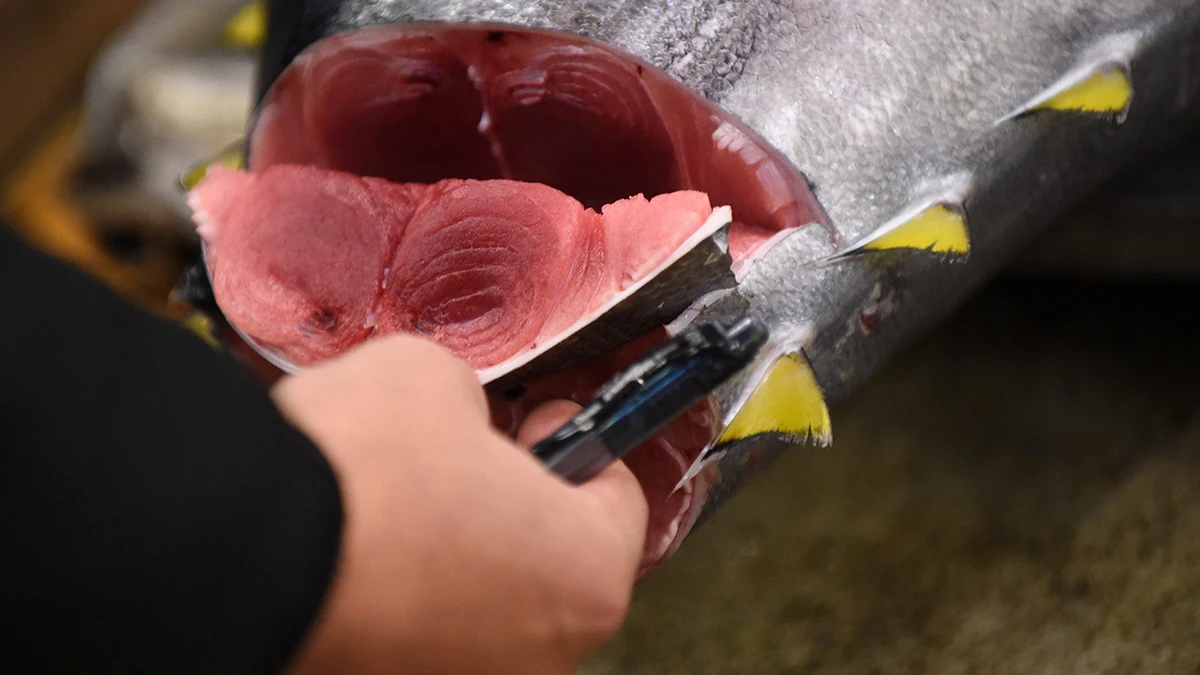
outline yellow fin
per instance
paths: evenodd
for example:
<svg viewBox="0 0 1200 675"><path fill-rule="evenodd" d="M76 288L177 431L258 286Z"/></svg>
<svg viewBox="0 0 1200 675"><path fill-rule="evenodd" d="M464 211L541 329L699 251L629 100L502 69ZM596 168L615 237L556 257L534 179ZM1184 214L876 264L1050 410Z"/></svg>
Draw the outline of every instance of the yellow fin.
<svg viewBox="0 0 1200 675"><path fill-rule="evenodd" d="M216 332L215 327L211 319L200 311L193 311L180 320L180 324L199 337L211 346L218 349L220 345L216 337Z"/></svg>
<svg viewBox="0 0 1200 675"><path fill-rule="evenodd" d="M831 422L823 391L809 363L801 352L782 356L771 368L767 375L750 396L716 442L716 446L745 439L759 434L772 433L795 437L806 437L821 445L828 445L832 439Z"/></svg>
<svg viewBox="0 0 1200 675"><path fill-rule="evenodd" d="M1112 67L1094 74L1030 108L1034 111L1048 110L1103 114L1121 115L1128 110L1133 96L1133 84L1124 68Z"/></svg>
<svg viewBox="0 0 1200 675"><path fill-rule="evenodd" d="M914 217L864 242L860 248L864 250L879 251L895 249L914 249L961 255L966 255L970 249L969 236L964 216L959 211L944 205L934 205Z"/></svg>
<svg viewBox="0 0 1200 675"><path fill-rule="evenodd" d="M243 49L257 49L265 39L267 27L267 13L264 1L259 0L249 4L241 9L227 23L225 27L224 36L227 43L232 46Z"/></svg>
<svg viewBox="0 0 1200 675"><path fill-rule="evenodd" d="M181 178L181 183L184 190L189 191L195 187L205 176L209 167L215 164L221 164L232 169L239 170L244 168L244 155L242 149L242 145L240 141L230 146L216 156L198 163L188 170Z"/></svg>

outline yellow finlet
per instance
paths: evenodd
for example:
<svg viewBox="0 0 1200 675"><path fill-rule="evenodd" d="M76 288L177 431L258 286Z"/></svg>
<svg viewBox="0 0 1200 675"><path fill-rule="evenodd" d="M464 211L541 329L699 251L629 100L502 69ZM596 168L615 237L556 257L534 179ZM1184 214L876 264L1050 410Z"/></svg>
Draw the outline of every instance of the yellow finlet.
<svg viewBox="0 0 1200 675"><path fill-rule="evenodd" d="M242 8L227 22L224 32L225 41L230 45L237 48L249 50L257 49L264 42L267 30L267 11L263 0L257 0Z"/></svg>
<svg viewBox="0 0 1200 675"><path fill-rule="evenodd" d="M967 255L970 250L970 241L965 218L961 211L942 204L938 204L926 209L915 216L884 230L862 243L859 248L863 250L878 251L897 249L913 249L960 255Z"/></svg>
<svg viewBox="0 0 1200 675"><path fill-rule="evenodd" d="M1092 45L1080 53L1073 67L1040 93L997 121L996 126L1030 115L1061 114L1096 117L1120 124L1125 121L1135 96L1132 71L1132 65L1148 33L1144 27L1110 35Z"/></svg>
<svg viewBox="0 0 1200 675"><path fill-rule="evenodd" d="M188 170L181 178L181 185L185 191L190 191L204 178L209 167L216 164L221 164L231 169L239 170L245 168L244 155L240 141L233 144L217 155L198 163Z"/></svg>
<svg viewBox="0 0 1200 675"><path fill-rule="evenodd" d="M179 321L181 325L199 337L211 346L215 348L219 348L220 344L216 336L216 329L211 319L200 311L193 311Z"/></svg>
<svg viewBox="0 0 1200 675"><path fill-rule="evenodd" d="M923 206L907 211L853 244L825 259L825 264L840 262L852 256L898 250L915 250L964 258L970 253L970 239L966 216L963 210L953 205L951 201L940 200L935 202L925 201Z"/></svg>
<svg viewBox="0 0 1200 675"><path fill-rule="evenodd" d="M1058 111L1123 116L1129 109L1133 95L1133 86L1127 71L1120 66L1113 66L1092 75L1035 105L1031 106L1030 111Z"/></svg>
<svg viewBox="0 0 1200 675"><path fill-rule="evenodd" d="M803 437L823 446L832 442L832 426L823 391L806 357L801 352L783 355L771 368L767 375L730 422L716 443L716 447L762 434L772 433L792 437Z"/></svg>

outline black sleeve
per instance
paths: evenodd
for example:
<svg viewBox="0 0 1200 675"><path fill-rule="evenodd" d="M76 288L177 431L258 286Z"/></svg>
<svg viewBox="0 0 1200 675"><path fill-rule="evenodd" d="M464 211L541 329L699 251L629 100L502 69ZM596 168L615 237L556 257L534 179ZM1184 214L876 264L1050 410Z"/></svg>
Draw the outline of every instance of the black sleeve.
<svg viewBox="0 0 1200 675"><path fill-rule="evenodd" d="M141 311L82 274L25 246L0 224L0 566L0 673L200 673L226 675L279 672L304 638L322 604L336 564L342 524L342 504L334 473L314 445L286 422L268 398L266 388L232 361L182 328Z"/></svg>

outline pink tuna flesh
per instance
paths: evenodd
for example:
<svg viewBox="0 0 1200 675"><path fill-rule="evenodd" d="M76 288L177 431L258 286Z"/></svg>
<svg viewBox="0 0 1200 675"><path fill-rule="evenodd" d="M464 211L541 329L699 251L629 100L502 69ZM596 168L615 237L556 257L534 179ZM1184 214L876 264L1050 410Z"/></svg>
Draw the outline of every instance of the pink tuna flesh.
<svg viewBox="0 0 1200 675"><path fill-rule="evenodd" d="M258 174L214 166L190 195L216 299L231 322L250 338L302 367L333 357L375 335L416 332L430 336L481 371L555 338L647 275L707 222L713 211L705 194L687 192L623 199L596 212L546 185L502 180L481 181L445 180L432 185L396 183L308 166L275 165Z"/></svg>
<svg viewBox="0 0 1200 675"><path fill-rule="evenodd" d="M741 269L789 230L826 219L803 177L773 149L734 118L655 68L603 44L567 35L503 27L400 25L360 29L320 41L301 54L279 77L259 108L250 141L250 167L259 177L218 173L197 196L215 290L238 327L306 363L330 357L378 332L413 330L432 335L476 364L495 363L567 326L583 307L642 274L657 254L670 249L711 205L731 205L730 250ZM674 492L686 468L717 435L720 412L707 400L626 459L644 488L651 510L644 571L671 554L695 522L713 476L706 472ZM536 404L554 397L585 402L608 377L667 335L660 330L583 367L539 380L508 396L492 395L496 426L511 432ZM332 170L314 181L287 164ZM240 189L268 205L230 197ZM346 223L340 231L322 229L331 222Z"/></svg>
<svg viewBox="0 0 1200 675"><path fill-rule="evenodd" d="M704 191L715 205L729 205L737 219L730 231L731 250L747 258L779 232L826 220L805 179L773 149L731 116L658 70L608 46L572 36L525 30L402 25L365 28L319 41L295 59L274 84L261 106L250 142L251 168L283 163L306 164L404 183L432 183L444 179L509 179L550 185L594 209L640 193L648 197L684 190Z"/></svg>

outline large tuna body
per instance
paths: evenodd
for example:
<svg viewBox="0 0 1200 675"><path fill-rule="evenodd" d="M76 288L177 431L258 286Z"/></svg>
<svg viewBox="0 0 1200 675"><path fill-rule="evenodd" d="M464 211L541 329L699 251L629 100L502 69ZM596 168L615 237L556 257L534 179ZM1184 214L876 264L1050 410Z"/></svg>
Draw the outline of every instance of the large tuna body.
<svg viewBox="0 0 1200 675"><path fill-rule="evenodd" d="M290 162L409 182L506 178L549 184L590 207L633 196L695 189L732 208L731 251L739 284L730 292L692 293L693 306L662 334L699 317L731 318L751 311L772 328L773 344L757 365L657 442L688 452L642 458L638 473L664 520L648 550L648 566L674 550L690 528L738 485L746 469L779 450L830 437L825 401L845 396L902 345L951 310L1038 232L1135 156L1155 151L1200 122L1200 3L1190 0L927 0L682 0L500 1L272 0L257 111L246 148L252 171ZM642 346L636 343L563 379L534 381L497 417L520 416L534 396L580 395Z"/></svg>

